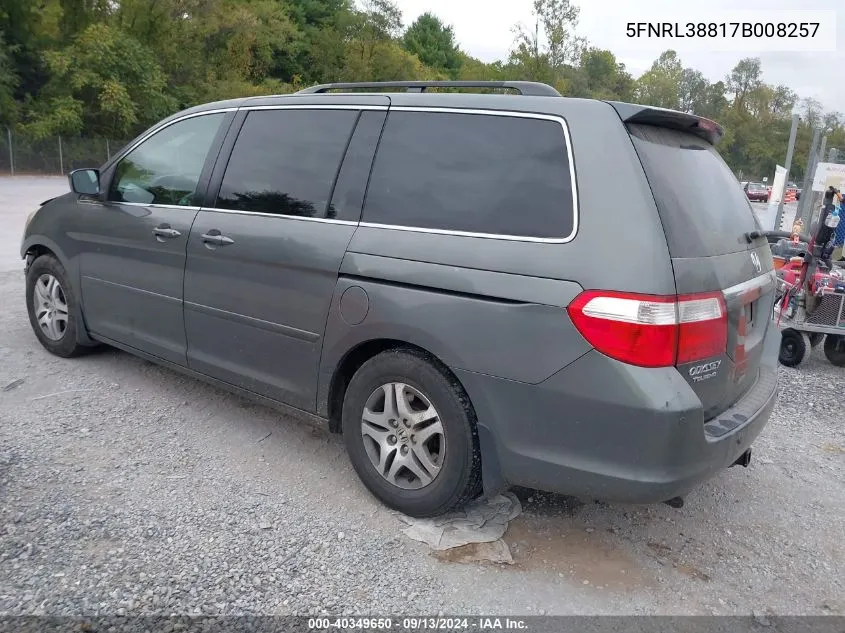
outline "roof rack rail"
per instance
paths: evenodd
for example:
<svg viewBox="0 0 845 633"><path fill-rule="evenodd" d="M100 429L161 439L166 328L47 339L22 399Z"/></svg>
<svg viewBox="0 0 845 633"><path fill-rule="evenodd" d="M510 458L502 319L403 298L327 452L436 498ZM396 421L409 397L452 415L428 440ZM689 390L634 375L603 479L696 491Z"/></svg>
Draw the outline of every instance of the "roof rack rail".
<svg viewBox="0 0 845 633"><path fill-rule="evenodd" d="M383 82L333 83L317 85L299 91L295 94L320 94L335 90L405 88L407 92L423 92L428 88L468 88L507 89L517 91L520 95L531 96L563 96L554 88L544 83L525 81L391 81Z"/></svg>

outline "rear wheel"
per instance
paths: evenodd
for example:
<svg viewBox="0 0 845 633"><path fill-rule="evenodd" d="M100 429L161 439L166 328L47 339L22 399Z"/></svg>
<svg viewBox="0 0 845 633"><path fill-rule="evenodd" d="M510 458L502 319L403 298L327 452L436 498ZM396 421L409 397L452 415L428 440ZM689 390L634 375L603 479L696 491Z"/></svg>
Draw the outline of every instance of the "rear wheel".
<svg viewBox="0 0 845 633"><path fill-rule="evenodd" d="M825 336L823 333L815 332L809 334L809 339L812 347L815 348L824 340Z"/></svg>
<svg viewBox="0 0 845 633"><path fill-rule="evenodd" d="M407 350L391 350L376 356L362 365L350 382L344 398L342 421L344 440L352 464L365 486L387 506L414 517L437 516L466 503L480 493L480 461L474 411L460 384L432 358L423 353Z"/></svg>
<svg viewBox="0 0 845 633"><path fill-rule="evenodd" d="M824 350L825 355L832 364L839 367L845 367L845 338L841 335L827 335L825 339Z"/></svg>
<svg viewBox="0 0 845 633"><path fill-rule="evenodd" d="M810 337L805 333L789 328L782 331L782 339L780 348L779 361L784 365L790 367L796 367L802 363L808 354L811 347Z"/></svg>

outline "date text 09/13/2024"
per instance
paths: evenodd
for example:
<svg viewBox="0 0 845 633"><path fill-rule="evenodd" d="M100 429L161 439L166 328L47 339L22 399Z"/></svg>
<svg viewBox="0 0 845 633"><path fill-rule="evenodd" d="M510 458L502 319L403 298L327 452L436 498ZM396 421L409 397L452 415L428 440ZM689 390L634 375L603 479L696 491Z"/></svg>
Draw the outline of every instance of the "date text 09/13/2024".
<svg viewBox="0 0 845 633"><path fill-rule="evenodd" d="M626 26L626 38L665 38L672 39L695 38L797 38L815 38L821 22L647 22L629 22Z"/></svg>
<svg viewBox="0 0 845 633"><path fill-rule="evenodd" d="M525 620L505 617L402 617L399 618L317 617L308 619L308 629L313 631L326 630L364 630L368 631L389 630L406 632L429 631L477 631L482 632L504 630L527 631L528 627Z"/></svg>

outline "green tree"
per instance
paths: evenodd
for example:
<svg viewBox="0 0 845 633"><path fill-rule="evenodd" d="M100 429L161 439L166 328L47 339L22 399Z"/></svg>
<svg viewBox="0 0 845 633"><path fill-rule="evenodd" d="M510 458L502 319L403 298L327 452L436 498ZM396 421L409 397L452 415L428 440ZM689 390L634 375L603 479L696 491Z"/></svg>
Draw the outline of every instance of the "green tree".
<svg viewBox="0 0 845 633"><path fill-rule="evenodd" d="M2 31L0 31L0 124L5 125L10 125L16 121L18 114L18 105L15 99L15 92L19 83L19 79L13 67L13 61L11 57L10 52L5 43Z"/></svg>
<svg viewBox="0 0 845 633"><path fill-rule="evenodd" d="M779 85L774 88L770 104L770 108L771 114L775 117L782 118L791 117L792 112L798 100L798 94L787 86Z"/></svg>
<svg viewBox="0 0 845 633"><path fill-rule="evenodd" d="M104 24L92 24L64 49L47 54L47 63L54 76L44 91L49 100L49 108L41 110L30 124L30 128L38 134L77 133L84 129L92 133L120 138L128 136L140 126L148 125L172 111L175 105L165 92L166 78L152 53L144 46L126 34Z"/></svg>
<svg viewBox="0 0 845 633"><path fill-rule="evenodd" d="M380 81L426 79L440 79L435 70L427 67L414 55L405 50L399 43L393 40L376 41L372 46L372 55L362 59L358 51L354 48L349 49L341 78L344 81Z"/></svg>
<svg viewBox="0 0 845 633"><path fill-rule="evenodd" d="M691 68L685 68L682 72L678 88L679 101L678 106L682 111L697 114L705 109L708 97L709 83L701 72Z"/></svg>
<svg viewBox="0 0 845 633"><path fill-rule="evenodd" d="M0 0L0 30L4 43L3 49L7 71L7 86L11 87L15 100L21 105L28 95L35 95L49 79L49 73L43 64L43 53L48 45L48 39L42 36L41 22L56 11L40 10L38 3L19 0Z"/></svg>
<svg viewBox="0 0 845 633"><path fill-rule="evenodd" d="M459 51L460 63L460 69L456 78L457 80L502 81L506 79L506 74L502 62L498 61L488 64Z"/></svg>
<svg viewBox="0 0 845 633"><path fill-rule="evenodd" d="M350 32L353 39L353 47L357 49L362 61L371 62L377 44L392 40L399 36L402 28L401 11L391 0L365 0L363 10L356 12L355 18L350 26Z"/></svg>
<svg viewBox="0 0 845 633"><path fill-rule="evenodd" d="M578 22L579 8L569 0L534 0L533 9L533 24L530 28L520 24L515 27L516 38L515 46L510 55L511 63L521 69L528 79L555 83L564 66L577 64L586 45L585 39L578 36L575 31Z"/></svg>
<svg viewBox="0 0 845 633"><path fill-rule="evenodd" d="M824 108L820 101L814 98L805 98L800 101L799 106L799 111L802 119L808 127L812 129L820 126L823 120L824 114Z"/></svg>
<svg viewBox="0 0 845 633"><path fill-rule="evenodd" d="M726 87L724 82L719 81L709 85L707 90L706 99L700 110L696 114L715 120L719 120L729 106L729 102L726 96Z"/></svg>
<svg viewBox="0 0 845 633"><path fill-rule="evenodd" d="M586 90L586 95L580 90L574 91L573 96L587 96L600 99L631 100L633 96L634 81L623 65L617 61L612 52L595 48L590 48L581 54L580 72L583 76Z"/></svg>
<svg viewBox="0 0 845 633"><path fill-rule="evenodd" d="M110 13L111 6L108 0L50 0L58 3L59 10L58 17L58 27L60 42L69 43L90 25L107 19Z"/></svg>
<svg viewBox="0 0 845 633"><path fill-rule="evenodd" d="M272 74L290 81L315 82L338 81L343 68L347 41L351 35L351 30L356 21L357 17L352 0L297 0L289 3L288 10L297 33L290 45L277 50Z"/></svg>
<svg viewBox="0 0 845 633"><path fill-rule="evenodd" d="M403 46L409 52L417 56L422 63L432 68L446 72L452 78L457 77L463 60L456 44L452 27L445 25L433 13L424 13L413 22L406 31L403 37Z"/></svg>
<svg viewBox="0 0 845 633"><path fill-rule="evenodd" d="M759 58L744 58L733 68L727 79L727 90L734 94L733 108L741 109L745 107L747 98L750 93L760 87L762 83L762 77L761 62Z"/></svg>
<svg viewBox="0 0 845 633"><path fill-rule="evenodd" d="M640 103L667 108L676 109L680 108L681 82L683 78L683 67L675 51L667 50L661 54L648 71L641 76L637 82L637 98Z"/></svg>

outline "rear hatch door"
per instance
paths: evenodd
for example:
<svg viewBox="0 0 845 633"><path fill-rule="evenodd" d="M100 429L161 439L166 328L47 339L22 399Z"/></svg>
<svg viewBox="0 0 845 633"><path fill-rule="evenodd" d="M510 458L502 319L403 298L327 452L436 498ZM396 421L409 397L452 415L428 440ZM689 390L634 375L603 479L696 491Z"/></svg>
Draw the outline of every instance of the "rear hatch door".
<svg viewBox="0 0 845 633"><path fill-rule="evenodd" d="M647 108L624 119L652 190L664 230L674 270L677 294L682 295L719 291L723 293L727 315L727 346L723 355L677 367L700 398L708 421L736 403L753 385L757 378L774 299L774 277L771 253L765 239L760 237L749 244L746 233L760 231L761 227L741 187L730 169L711 144L721 131L715 123L684 114Z"/></svg>

